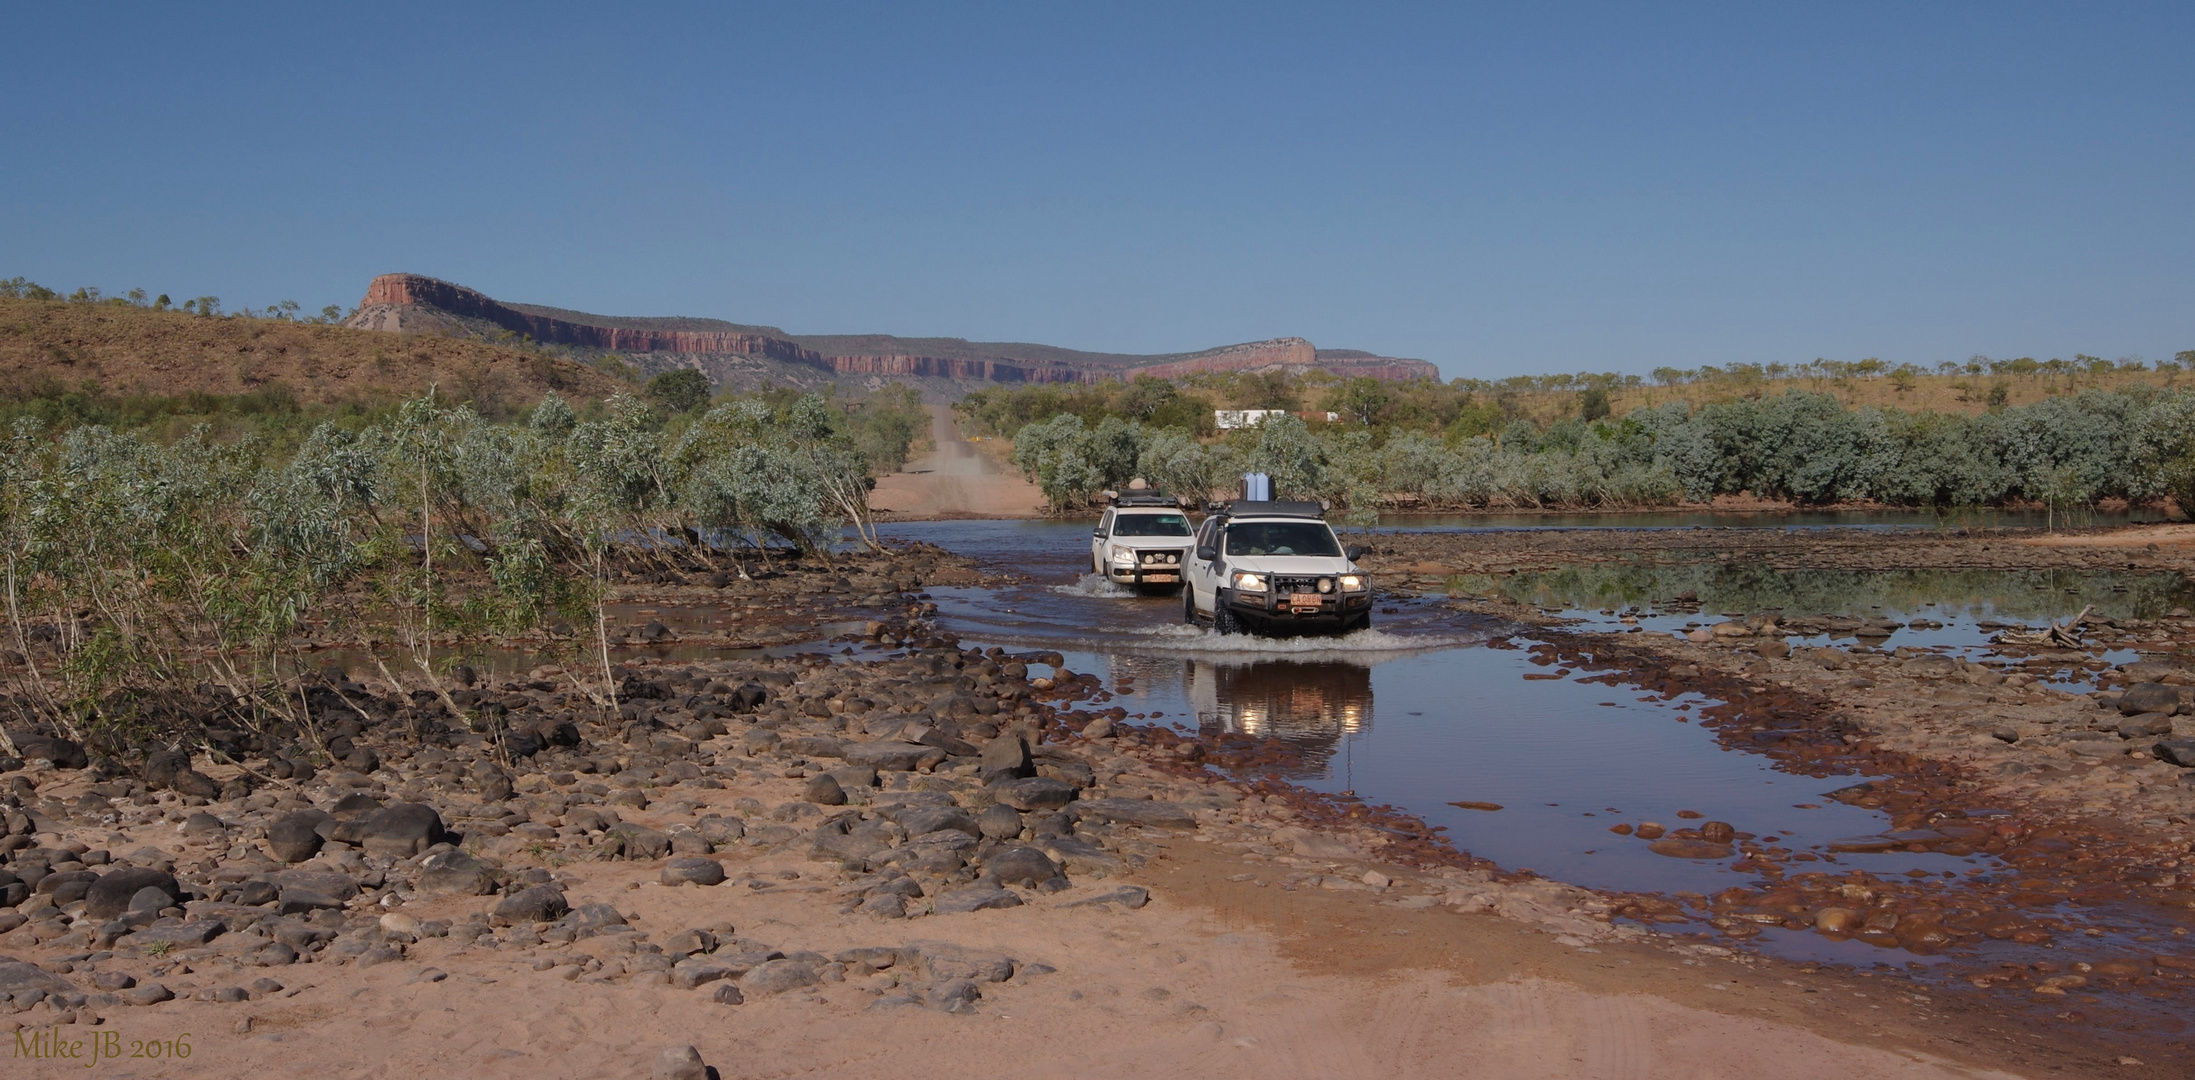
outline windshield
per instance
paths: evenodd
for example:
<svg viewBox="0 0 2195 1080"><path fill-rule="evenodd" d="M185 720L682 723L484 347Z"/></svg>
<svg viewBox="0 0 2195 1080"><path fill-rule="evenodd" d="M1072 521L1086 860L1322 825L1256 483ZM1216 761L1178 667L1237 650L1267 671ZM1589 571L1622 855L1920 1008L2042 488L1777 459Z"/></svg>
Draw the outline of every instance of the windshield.
<svg viewBox="0 0 2195 1080"><path fill-rule="evenodd" d="M1233 556L1339 556L1341 552L1330 528L1320 522L1252 522L1231 524L1226 531L1226 554Z"/></svg>
<svg viewBox="0 0 2195 1080"><path fill-rule="evenodd" d="M1123 514L1116 518L1112 535L1117 536L1169 537L1187 537L1192 534L1187 516L1177 513L1157 514Z"/></svg>

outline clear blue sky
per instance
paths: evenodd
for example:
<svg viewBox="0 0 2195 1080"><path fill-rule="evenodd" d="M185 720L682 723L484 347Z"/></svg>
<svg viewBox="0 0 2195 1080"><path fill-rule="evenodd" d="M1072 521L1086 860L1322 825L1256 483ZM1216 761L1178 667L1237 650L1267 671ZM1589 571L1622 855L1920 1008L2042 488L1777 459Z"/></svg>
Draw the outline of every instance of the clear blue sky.
<svg viewBox="0 0 2195 1080"><path fill-rule="evenodd" d="M355 303L371 275L403 269L448 278L501 297L608 313L707 315L810 332L933 334L1139 352L1173 351L1280 335L1436 361L1449 376L1869 357L1928 363L1969 356L2165 356L2195 346L2195 4L1289 5L500 5L368 5L44 5L12 8L0 81L0 277L223 298L228 305Z"/></svg>

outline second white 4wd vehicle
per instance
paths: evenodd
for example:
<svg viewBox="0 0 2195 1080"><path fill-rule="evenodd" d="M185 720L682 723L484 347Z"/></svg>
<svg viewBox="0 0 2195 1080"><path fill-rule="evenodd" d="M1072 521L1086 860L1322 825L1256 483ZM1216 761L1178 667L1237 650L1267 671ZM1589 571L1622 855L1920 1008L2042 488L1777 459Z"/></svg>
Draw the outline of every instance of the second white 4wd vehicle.
<svg viewBox="0 0 2195 1080"><path fill-rule="evenodd" d="M1193 624L1208 623L1218 633L1345 633L1370 626L1372 601L1369 578L1355 565L1362 549L1342 546L1315 503L1237 501L1212 514L1200 526L1190 558L1184 600L1184 619Z"/></svg>
<svg viewBox="0 0 2195 1080"><path fill-rule="evenodd" d="M1145 591L1173 592L1181 587L1193 540L1189 519L1173 501L1160 496L1121 496L1102 516L1091 536L1092 571L1112 582Z"/></svg>

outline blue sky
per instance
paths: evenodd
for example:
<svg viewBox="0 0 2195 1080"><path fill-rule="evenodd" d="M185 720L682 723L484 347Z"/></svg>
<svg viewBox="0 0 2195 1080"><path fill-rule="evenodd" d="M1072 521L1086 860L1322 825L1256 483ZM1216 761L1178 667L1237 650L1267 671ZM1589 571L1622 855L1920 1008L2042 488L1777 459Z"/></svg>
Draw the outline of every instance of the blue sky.
<svg viewBox="0 0 2195 1080"><path fill-rule="evenodd" d="M2186 67L2195 4L1494 5L514 5L492 8L386 3L362 7L49 5L12 10L0 86L0 277L219 297L236 305L354 303L371 275L400 269L445 277L500 297L609 313L707 315L807 332L892 332L1158 353L1281 335L1435 361L1449 377L1867 357L1931 364L1972 354L2162 358L2195 346L2195 87Z"/></svg>

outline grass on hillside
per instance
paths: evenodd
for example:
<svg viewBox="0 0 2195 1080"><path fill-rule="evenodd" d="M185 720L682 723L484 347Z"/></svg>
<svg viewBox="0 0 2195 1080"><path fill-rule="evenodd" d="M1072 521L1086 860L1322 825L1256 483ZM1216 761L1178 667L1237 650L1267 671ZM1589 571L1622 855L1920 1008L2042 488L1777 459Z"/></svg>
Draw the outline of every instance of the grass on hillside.
<svg viewBox="0 0 2195 1080"><path fill-rule="evenodd" d="M210 316L112 302L90 303L0 297L0 400L9 410L61 417L155 413L174 415L252 415L296 409L323 410L367 408L417 395L431 387L491 418L507 417L552 391L582 402L633 388L627 379L576 360L531 349L454 338L402 335L264 317Z"/></svg>

